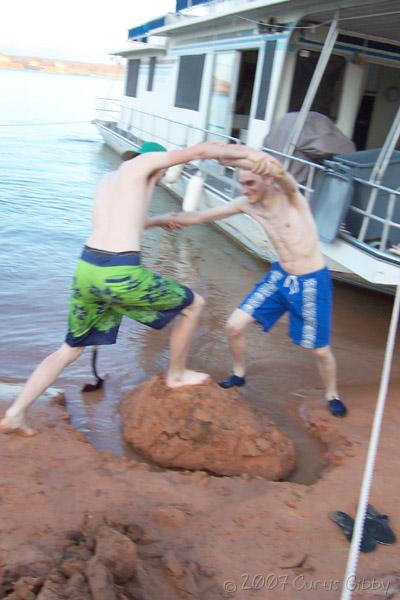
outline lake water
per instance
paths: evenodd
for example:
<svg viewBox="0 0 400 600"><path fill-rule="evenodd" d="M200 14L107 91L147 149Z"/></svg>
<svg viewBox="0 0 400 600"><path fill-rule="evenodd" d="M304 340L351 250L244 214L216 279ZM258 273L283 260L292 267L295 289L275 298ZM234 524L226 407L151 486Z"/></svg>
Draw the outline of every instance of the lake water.
<svg viewBox="0 0 400 600"><path fill-rule="evenodd" d="M105 94L111 82L100 79L22 71L0 70L0 189L1 235L0 268L2 285L1 298L3 321L2 342L8 349L2 356L2 372L10 376L27 376L33 361L26 358L26 352L31 356L37 352L37 358L51 350L62 340L65 323L65 303L68 291L68 284L79 249L88 231L93 191L98 178L117 164L116 156L105 150L90 120L94 117L95 102L97 97Z"/></svg>
<svg viewBox="0 0 400 600"><path fill-rule="evenodd" d="M105 147L90 120L95 117L96 97L117 97L122 82L77 76L48 74L37 72L0 70L0 216L1 220L0 271L1 342L0 349L0 377L24 380L46 355L55 350L64 339L66 328L66 308L71 277L78 256L89 231L92 199L97 180L120 163L118 156ZM224 331L226 317L262 274L267 265L250 257L209 225L170 232L155 229L144 233L143 256L146 266L184 282L207 298L207 306L193 342L191 367L210 372L217 379L229 373L230 363ZM117 345L100 349L99 372L107 375L104 392L80 395L80 387L90 379L90 352L86 353L63 373L58 382L65 390L72 421L96 447L122 454L126 449L121 439L117 406L122 394L154 373L165 370L168 360L168 328L158 333L130 320L123 320ZM267 336L254 329L249 334L249 383L240 392L251 404L264 409L295 441L301 460L294 479L306 482L313 481L322 468L319 444L306 433L297 414L302 395L322 395L312 355L292 346L288 340L284 320ZM381 355L390 300L368 292L340 285L336 290L335 331L343 380L347 385L363 375L363 365L368 364L368 376L376 376L376 351ZM177 203L166 191L156 190L152 212L164 212L177 209ZM373 324L374 336L363 326L365 322ZM375 312L378 297L381 311ZM354 364L355 346L359 361Z"/></svg>

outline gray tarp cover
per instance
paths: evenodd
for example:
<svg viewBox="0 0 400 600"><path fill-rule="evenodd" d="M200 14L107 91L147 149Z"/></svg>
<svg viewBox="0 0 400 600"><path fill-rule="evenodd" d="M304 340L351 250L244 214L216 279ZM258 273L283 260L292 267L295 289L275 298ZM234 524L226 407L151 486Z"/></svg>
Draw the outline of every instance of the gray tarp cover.
<svg viewBox="0 0 400 600"><path fill-rule="evenodd" d="M308 114L293 155L302 159L318 163L335 155L355 151L355 146L353 142L339 130L337 126L326 115L311 111ZM299 112L291 112L283 116L271 129L270 133L265 136L263 143L264 146L278 151L283 151L293 130ZM307 166L301 164L296 161L291 161L288 170L295 178L299 182L305 181L307 174Z"/></svg>

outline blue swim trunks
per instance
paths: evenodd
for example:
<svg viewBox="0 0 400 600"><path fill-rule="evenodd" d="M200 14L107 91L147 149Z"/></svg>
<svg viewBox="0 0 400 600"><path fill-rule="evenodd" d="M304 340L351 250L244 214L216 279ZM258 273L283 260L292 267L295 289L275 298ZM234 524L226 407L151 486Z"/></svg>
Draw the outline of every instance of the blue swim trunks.
<svg viewBox="0 0 400 600"><path fill-rule="evenodd" d="M284 270L278 262L272 265L271 270L258 282L253 290L238 307L252 317L263 326L264 331L269 331L285 312L289 311L289 334L294 344L307 348L317 348L324 347L330 344L332 305L332 286L330 274L327 268L301 275L292 275Z"/></svg>
<svg viewBox="0 0 400 600"><path fill-rule="evenodd" d="M126 316L156 329L162 329L187 306L192 303L194 296L191 290L174 280L154 273L140 265L140 252L107 252L85 246L81 258L78 262L74 276L69 304L68 319L69 330L65 341L71 346L105 345L115 343L122 317Z"/></svg>

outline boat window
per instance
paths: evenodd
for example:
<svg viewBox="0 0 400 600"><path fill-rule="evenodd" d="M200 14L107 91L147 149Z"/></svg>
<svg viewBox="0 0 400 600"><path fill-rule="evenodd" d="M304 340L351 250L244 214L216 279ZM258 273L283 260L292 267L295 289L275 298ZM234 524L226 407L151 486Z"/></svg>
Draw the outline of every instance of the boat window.
<svg viewBox="0 0 400 600"><path fill-rule="evenodd" d="M152 91L153 89L154 78L156 65L156 57L151 57L149 63L148 79L147 86L147 91Z"/></svg>
<svg viewBox="0 0 400 600"><path fill-rule="evenodd" d="M205 57L204 53L199 55L189 55L180 57L179 70L175 102L175 106L192 110L198 110L199 106L200 94Z"/></svg>
<svg viewBox="0 0 400 600"><path fill-rule="evenodd" d="M253 96L255 78L259 52L258 50L245 50L240 52L240 66L236 94L234 98L234 111L230 135L241 140L242 142L246 142L249 125L249 121Z"/></svg>
<svg viewBox="0 0 400 600"><path fill-rule="evenodd" d="M140 59L136 59L134 60L129 60L128 63L127 75L125 95L131 97L137 97L137 89L138 79L140 64Z"/></svg>
<svg viewBox="0 0 400 600"><path fill-rule="evenodd" d="M346 61L343 56L332 55L329 60L312 104L311 110L325 115L335 121L338 115L337 114L341 92ZM318 52L307 50L299 51L297 58L289 108L289 112L296 112L300 110L306 93L320 56Z"/></svg>
<svg viewBox="0 0 400 600"><path fill-rule="evenodd" d="M256 113L256 119L261 119L262 121L265 117L266 108L270 85L273 63L276 46L276 40L272 41L266 42L264 60L262 71L259 96Z"/></svg>
<svg viewBox="0 0 400 600"><path fill-rule="evenodd" d="M360 104L357 114L354 127L353 139L357 150L364 150L367 145L367 141L370 123L372 118L376 98L374 93L365 93L362 98Z"/></svg>

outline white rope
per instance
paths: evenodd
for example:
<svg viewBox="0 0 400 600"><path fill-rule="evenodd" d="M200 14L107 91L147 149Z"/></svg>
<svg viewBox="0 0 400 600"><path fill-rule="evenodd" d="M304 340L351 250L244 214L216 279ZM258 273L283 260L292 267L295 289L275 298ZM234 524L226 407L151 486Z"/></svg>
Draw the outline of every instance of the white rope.
<svg viewBox="0 0 400 600"><path fill-rule="evenodd" d="M52 122L40 122L18 123L0 123L0 127L31 127L61 125L77 124L90 123L87 119L86 121L74 121Z"/></svg>
<svg viewBox="0 0 400 600"><path fill-rule="evenodd" d="M361 14L353 16L345 17L338 17L337 20L340 21L347 21L364 19L369 18L374 18L384 16L388 16L400 14L400 10L385 12L370 14ZM267 21L259 21L244 17L243 16L235 15L235 18L250 22L254 24L265 26L269 25L274 28L289 29L289 26L286 24L282 25L273 23L273 25ZM332 22L332 19L318 23L314 23L310 25L303 25L291 27L291 29L297 30L306 30L308 29L315 30L320 27L328 25ZM326 9L321 12L324 12L330 9Z"/></svg>
<svg viewBox="0 0 400 600"><path fill-rule="evenodd" d="M399 316L400 302L400 285L397 285L396 292L387 341L378 397L372 427L366 462L360 493L359 500L347 565L343 583L341 600L351 600L352 596L352 592L356 589L356 572L365 517L379 440L383 416L389 381L395 341Z"/></svg>

